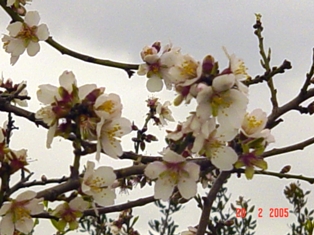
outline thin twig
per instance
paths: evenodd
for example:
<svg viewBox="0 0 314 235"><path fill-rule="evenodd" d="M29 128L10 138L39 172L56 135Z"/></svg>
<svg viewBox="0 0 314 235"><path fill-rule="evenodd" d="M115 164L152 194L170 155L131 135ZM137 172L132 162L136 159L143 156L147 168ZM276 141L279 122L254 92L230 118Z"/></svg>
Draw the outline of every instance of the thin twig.
<svg viewBox="0 0 314 235"><path fill-rule="evenodd" d="M308 182L308 183L313 184L314 184L314 178L304 176L300 175L289 174L277 172L266 171L260 170L256 170L254 174L257 175L262 175L273 176L282 179L282 178L291 179L295 179ZM235 172L243 174L245 173L244 169L238 169L231 172Z"/></svg>
<svg viewBox="0 0 314 235"><path fill-rule="evenodd" d="M306 147L310 145L314 144L314 137L313 137L301 142L300 142L296 144L281 148L275 148L271 150L267 151L262 154L262 157L265 158L272 156L281 154L291 152L298 150L302 150Z"/></svg>
<svg viewBox="0 0 314 235"><path fill-rule="evenodd" d="M137 70L139 66L138 64L129 64L117 62L109 60L107 60L96 58L83 54L76 52L65 47L60 44L54 40L50 36L45 42L57 50L62 54L65 54L77 59L87 62L101 65L111 67L122 69L126 71L127 72L129 77L131 77L134 72L131 70ZM24 20L15 12L9 7L6 6L6 1L2 0L0 0L0 4L1 6L7 13L11 18L13 22L17 21L24 22Z"/></svg>

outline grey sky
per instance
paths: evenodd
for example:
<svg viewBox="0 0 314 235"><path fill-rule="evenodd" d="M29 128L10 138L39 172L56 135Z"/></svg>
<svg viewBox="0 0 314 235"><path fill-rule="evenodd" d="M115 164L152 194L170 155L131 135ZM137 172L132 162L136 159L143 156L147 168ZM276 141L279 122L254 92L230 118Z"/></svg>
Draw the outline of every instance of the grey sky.
<svg viewBox="0 0 314 235"><path fill-rule="evenodd" d="M135 1L119 0L90 2L74 0L65 0L42 1L35 0L32 4L27 6L27 10L38 10L41 17L41 22L47 24L51 34L55 40L67 47L92 56L133 63L141 63L139 52L145 45L149 45L156 41L161 41L164 45L170 42L182 48L183 53L188 53L201 61L205 55L211 54L219 61L220 67L227 66L228 61L221 48L225 46L230 53L234 53L245 61L249 74L253 77L262 71L259 61L257 42L252 26L255 21L254 13L261 13L264 30L265 45L272 48L273 65L279 65L285 58L292 62L293 69L282 76L278 76L275 81L278 88L280 105L284 103L297 94L311 63L314 34L313 28L314 20L314 1L282 1L278 0L252 1L248 0L238 1L211 1L207 0L187 1L178 0L150 1ZM80 84L93 83L106 87L106 93L120 93L124 109L124 116L141 124L146 111L144 101L149 95L145 88L146 78L137 76L129 80L123 71L85 63L60 54L54 49L41 42L41 51L35 58L29 58L26 54L22 55L14 67L9 65L9 55L0 49L0 69L6 78L10 77L15 81L27 80L29 93L34 98L30 103L30 110L35 111L40 107L35 95L38 85L45 83L57 84L58 78L64 70L73 70ZM257 235L270 234L270 227L273 234L286 234L288 230L287 224L294 219L292 214L288 219L271 219L265 214L269 207L288 207L282 192L285 185L292 182L275 178L255 176L252 181L233 178L228 185L234 199L239 195L243 195L259 208L263 208L265 212L263 220L256 217L258 225ZM32 159L37 159L29 168L38 171L38 175L56 176L68 173L68 166L71 162L71 151L67 142L55 139L52 149L47 151L44 147L46 131L41 129L34 129L34 125L24 125L24 121L18 120L22 130L31 131L32 135L42 136L39 140L16 135L12 144L18 148L28 148ZM285 122L273 131L277 142L269 148L284 146L303 140L314 135L314 118L292 113L284 116ZM292 164L292 173L312 176L314 163L312 154L313 148L308 148L303 151L267 159L270 170L278 171L286 164ZM248 110L260 107L266 111L270 111L269 92L263 84L250 89L250 102ZM190 225L194 225L198 222L199 211L190 207L176 218L180 223L180 232ZM183 121L191 107L172 107L176 120ZM5 34L9 18L4 11L0 9L0 33ZM174 93L164 90L154 95L171 101L174 97ZM155 214L140 219L139 226L146 234L147 223ZM145 153L155 154L162 149L163 144L155 144ZM132 192L130 196L122 196L121 202L138 196ZM133 146L126 142L125 147L129 151ZM314 189L308 184L304 184L305 189ZM106 159L101 162L106 165L110 160ZM154 127L152 131L163 132ZM148 195L151 190L143 192Z"/></svg>

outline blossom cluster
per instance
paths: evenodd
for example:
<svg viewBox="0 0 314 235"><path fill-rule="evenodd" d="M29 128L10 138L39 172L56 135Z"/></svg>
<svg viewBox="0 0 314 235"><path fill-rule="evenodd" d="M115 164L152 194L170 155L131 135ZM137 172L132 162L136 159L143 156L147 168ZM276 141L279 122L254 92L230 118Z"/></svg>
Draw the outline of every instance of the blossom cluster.
<svg viewBox="0 0 314 235"><path fill-rule="evenodd" d="M146 176L152 179L157 179L155 186L155 198L166 200L171 196L174 187L177 187L182 197L188 199L196 194L196 184L198 180L199 167L191 166L191 162L186 161L186 156L206 156L214 166L223 171L227 171L245 166L246 178L251 179L254 173L254 166L263 169L267 169L267 163L260 157L269 143L275 141L269 130L265 129L267 120L266 113L259 109L255 110L250 114L246 112L248 101L248 88L243 82L249 77L244 62L233 54L229 55L224 47L230 65L220 71L218 63L211 55L206 56L202 63L190 56L181 54L181 50L168 45L163 49L160 56L161 46L157 41L151 47L145 46L140 54L145 63L140 66L138 74L148 76L147 89L153 92L161 90L164 82L168 90L174 88L178 95L174 101L174 105L180 105L184 99L187 104L193 99L197 102L196 108L185 121L179 124L176 130L168 131L167 138L172 149L178 149L182 143L187 143L180 155L168 149L164 152L163 161L151 163L145 169ZM187 190L191 194L186 194ZM184 183L180 179L184 179Z"/></svg>
<svg viewBox="0 0 314 235"><path fill-rule="evenodd" d="M106 94L104 88L97 88L95 84L89 84L77 87L77 82L73 72L65 71L59 78L60 87L58 87L48 84L40 85L37 94L38 100L46 105L36 112L36 118L43 120L49 127L46 145L49 149L55 135L61 135L68 138L71 134L86 141L97 141L97 150L96 159L99 160L101 150L111 157L116 158L123 154L120 142L120 137L131 132L131 123L128 119L121 117L122 109L122 105L119 96L115 94Z"/></svg>

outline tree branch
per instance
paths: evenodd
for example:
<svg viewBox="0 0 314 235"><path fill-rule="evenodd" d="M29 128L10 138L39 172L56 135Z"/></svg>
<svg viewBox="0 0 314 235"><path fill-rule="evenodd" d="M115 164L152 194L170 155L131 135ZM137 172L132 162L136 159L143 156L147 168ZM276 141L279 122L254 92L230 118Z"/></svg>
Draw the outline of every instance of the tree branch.
<svg viewBox="0 0 314 235"><path fill-rule="evenodd" d="M209 192L207 196L203 198L204 201L202 213L200 219L199 224L196 235L204 235L207 227L210 214L212 206L213 203L219 190L228 178L230 177L231 173L226 171L224 171L220 173Z"/></svg>
<svg viewBox="0 0 314 235"><path fill-rule="evenodd" d="M306 147L314 143L314 137L313 137L306 140L296 144L281 148L275 148L271 150L267 151L262 154L262 157L265 158L272 156L277 155L294 151L298 150L302 150Z"/></svg>
<svg viewBox="0 0 314 235"><path fill-rule="evenodd" d="M111 67L117 68L125 70L130 78L134 72L134 71L131 70L137 70L139 65L137 64L129 64L117 62L114 61L101 59L92 57L84 54L78 53L63 46L54 40L50 36L45 42L57 50L62 54L65 54L77 59L87 62L101 65ZM24 20L15 12L9 7L6 6L6 1L4 0L0 0L0 4L1 6L7 13L11 18L13 22L17 21L24 22Z"/></svg>

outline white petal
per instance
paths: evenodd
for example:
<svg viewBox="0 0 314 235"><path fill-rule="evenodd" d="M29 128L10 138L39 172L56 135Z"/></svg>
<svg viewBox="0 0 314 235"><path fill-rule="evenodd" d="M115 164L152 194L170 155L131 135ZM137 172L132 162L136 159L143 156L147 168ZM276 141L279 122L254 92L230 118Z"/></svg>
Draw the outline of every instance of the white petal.
<svg viewBox="0 0 314 235"><path fill-rule="evenodd" d="M94 84L86 84L84 85L80 87L79 86L79 91L78 95L80 99L81 100L82 100L91 92L97 88L98 87Z"/></svg>
<svg viewBox="0 0 314 235"><path fill-rule="evenodd" d="M15 226L16 230L17 230L25 234L29 234L32 230L34 225L34 223L32 219L33 218L24 217L23 220L20 220L16 221Z"/></svg>
<svg viewBox="0 0 314 235"><path fill-rule="evenodd" d="M40 48L40 46L38 42L33 42L31 41L28 46L27 48L27 52L29 56L34 56L39 52Z"/></svg>
<svg viewBox="0 0 314 235"><path fill-rule="evenodd" d="M57 129L57 121L55 124L48 129L46 144L47 149L48 148L51 148L51 144L53 140L55 133Z"/></svg>
<svg viewBox="0 0 314 235"><path fill-rule="evenodd" d="M41 199L35 199L37 198L33 199L32 200L27 206L24 206L29 209L31 215L36 215L43 212L44 210L44 205L42 204L37 204L39 203L43 200Z"/></svg>
<svg viewBox="0 0 314 235"><path fill-rule="evenodd" d="M148 71L148 65L146 64L140 64L138 69L137 74L141 76L144 75L146 75Z"/></svg>
<svg viewBox="0 0 314 235"><path fill-rule="evenodd" d="M18 61L19 57L20 56L11 56L10 61L10 63L12 66Z"/></svg>
<svg viewBox="0 0 314 235"><path fill-rule="evenodd" d="M159 179L155 182L154 193L154 198L156 199L160 199L164 201L167 201L170 197L173 191L175 185L167 180L163 180Z"/></svg>
<svg viewBox="0 0 314 235"><path fill-rule="evenodd" d="M0 223L0 234L3 235L13 235L14 233L14 226L13 221L12 214L8 214L6 215L2 218L2 219Z"/></svg>
<svg viewBox="0 0 314 235"><path fill-rule="evenodd" d="M148 90L148 91L153 92L158 92L162 90L163 84L162 79L158 78L160 77L155 76L150 78L147 81L146 86Z"/></svg>
<svg viewBox="0 0 314 235"><path fill-rule="evenodd" d="M101 187L106 186L111 186L116 179L116 174L114 172L112 167L103 166L96 169L93 175L93 178L100 178L104 180L105 182L100 185Z"/></svg>
<svg viewBox="0 0 314 235"><path fill-rule="evenodd" d="M72 199L69 203L70 208L76 211L81 211L81 212L89 208L89 204L86 200L85 202L84 199L80 197L75 197L77 198Z"/></svg>
<svg viewBox="0 0 314 235"><path fill-rule="evenodd" d="M151 179L155 179L159 177L160 174L166 170L167 170L167 168L164 163L158 161L154 161L156 162L149 163L146 167L144 171L144 173L147 177Z"/></svg>
<svg viewBox="0 0 314 235"><path fill-rule="evenodd" d="M104 152L109 156L116 159L123 154L122 148L120 142L118 140L114 139L110 140L106 137L103 137L102 140L101 145Z"/></svg>
<svg viewBox="0 0 314 235"><path fill-rule="evenodd" d="M34 198L37 194L36 192L30 191L26 191L22 193L17 196L16 199L18 201L30 200Z"/></svg>
<svg viewBox="0 0 314 235"><path fill-rule="evenodd" d="M164 155L163 159L168 162L175 163L184 162L186 159L180 155L173 151L169 149L166 149L163 154Z"/></svg>
<svg viewBox="0 0 314 235"><path fill-rule="evenodd" d="M44 85L40 85L39 87L39 90L37 92L37 99L41 102L46 105L55 102L55 97L58 93L58 88L55 86L48 84Z"/></svg>
<svg viewBox="0 0 314 235"><path fill-rule="evenodd" d="M9 25L8 25L7 29L9 32L10 36L14 37L18 35L18 34L21 30L23 28L23 24L20 22L15 22L13 23Z"/></svg>
<svg viewBox="0 0 314 235"><path fill-rule="evenodd" d="M18 39L15 39L11 40L7 47L7 52L11 53L13 57L14 56L19 56L24 53L24 52L26 48L25 48L23 40Z"/></svg>
<svg viewBox="0 0 314 235"><path fill-rule="evenodd" d="M204 136L199 134L199 135L196 136L194 142L193 147L191 151L194 153L198 153L203 147L205 139Z"/></svg>
<svg viewBox="0 0 314 235"><path fill-rule="evenodd" d="M197 192L197 186L196 182L192 179L188 178L184 178L180 180L177 186L183 198L188 199L189 199L195 196Z"/></svg>
<svg viewBox="0 0 314 235"><path fill-rule="evenodd" d="M24 22L28 25L32 27L33 26L37 26L39 22L40 18L39 13L36 11L28 11L25 16Z"/></svg>
<svg viewBox="0 0 314 235"><path fill-rule="evenodd" d="M93 197L96 203L102 206L107 206L112 205L114 204L114 200L116 197L116 195L114 191L109 189L102 189L101 193L95 194L94 193Z"/></svg>
<svg viewBox="0 0 314 235"><path fill-rule="evenodd" d="M73 88L73 87L71 86L76 85L76 79L74 73L71 71L64 71L60 77L59 76L59 81L60 85L64 88L70 93L71 93Z"/></svg>
<svg viewBox="0 0 314 235"><path fill-rule="evenodd" d="M184 167L183 169L187 171L189 174L189 178L190 178L195 181L197 181L199 178L200 170L200 166L198 164L191 162L187 162Z"/></svg>
<svg viewBox="0 0 314 235"><path fill-rule="evenodd" d="M11 207L11 203L9 202L4 202L4 203L1 208L0 211L0 215L2 216L6 214Z"/></svg>
<svg viewBox="0 0 314 235"><path fill-rule="evenodd" d="M49 32L46 24L42 24L38 26L36 36L37 34L37 36L40 41L44 41L48 39L49 35Z"/></svg>
<svg viewBox="0 0 314 235"><path fill-rule="evenodd" d="M7 0L7 5L8 7L13 5L15 2L15 0Z"/></svg>
<svg viewBox="0 0 314 235"><path fill-rule="evenodd" d="M214 78L213 83L212 85L215 91L218 92L224 91L228 90L234 86L236 80L234 74L226 74Z"/></svg>
<svg viewBox="0 0 314 235"><path fill-rule="evenodd" d="M211 161L216 167L223 171L228 171L233 169L233 164L238 160L238 156L235 151L231 148L226 146L222 146L216 151L215 156L212 156Z"/></svg>

